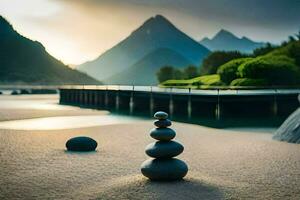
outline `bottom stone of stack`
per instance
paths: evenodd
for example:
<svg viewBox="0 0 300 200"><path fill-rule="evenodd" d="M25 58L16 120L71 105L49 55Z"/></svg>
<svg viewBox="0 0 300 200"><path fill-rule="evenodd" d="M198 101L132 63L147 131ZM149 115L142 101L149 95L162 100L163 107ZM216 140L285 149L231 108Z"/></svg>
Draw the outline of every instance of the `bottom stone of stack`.
<svg viewBox="0 0 300 200"><path fill-rule="evenodd" d="M141 171L143 175L147 177L151 180L158 181L166 181L179 180L183 178L187 173L188 172L188 168L184 161L174 158L168 158L166 159L149 159L144 162L141 166Z"/></svg>

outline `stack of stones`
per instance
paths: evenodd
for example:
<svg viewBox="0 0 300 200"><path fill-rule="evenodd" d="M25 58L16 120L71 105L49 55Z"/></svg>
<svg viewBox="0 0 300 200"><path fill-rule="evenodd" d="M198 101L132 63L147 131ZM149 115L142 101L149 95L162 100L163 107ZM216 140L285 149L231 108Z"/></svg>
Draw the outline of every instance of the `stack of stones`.
<svg viewBox="0 0 300 200"><path fill-rule="evenodd" d="M179 180L183 178L188 172L188 168L186 164L182 161L172 157L175 157L179 155L183 152L184 148L181 144L177 142L172 140L176 135L175 131L169 128L168 127L172 124L170 120L168 120L168 114L162 111L155 113L154 117L158 120L153 123L157 128L152 129L150 132L150 136L158 141L150 144L147 146L145 151L148 156L153 157L147 160L142 164L141 169L142 174L151 180L158 181L168 181Z"/></svg>

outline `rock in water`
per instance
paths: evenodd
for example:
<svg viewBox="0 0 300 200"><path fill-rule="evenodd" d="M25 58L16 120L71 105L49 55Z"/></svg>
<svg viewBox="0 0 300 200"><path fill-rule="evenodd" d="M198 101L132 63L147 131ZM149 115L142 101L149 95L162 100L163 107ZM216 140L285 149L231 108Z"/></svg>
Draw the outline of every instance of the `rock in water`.
<svg viewBox="0 0 300 200"><path fill-rule="evenodd" d="M66 147L68 151L77 151L81 152L94 151L97 147L97 142L91 138L81 136L83 137L77 137L69 139L66 144Z"/></svg>
<svg viewBox="0 0 300 200"><path fill-rule="evenodd" d="M299 108L292 114L288 117L288 118L275 133L274 137L272 138L280 141L284 141L292 143L296 143L300 144L300 108Z"/></svg>
<svg viewBox="0 0 300 200"><path fill-rule="evenodd" d="M182 161L173 157L180 155L183 152L184 148L179 142L171 141L176 135L175 131L166 127L171 126L171 121L167 119L168 114L164 112L158 112L153 116L158 120L154 122L154 125L158 127L150 131L150 136L158 141L150 144L147 146L145 151L147 155L154 158L146 160L141 166L141 170L142 174L151 180L156 181L170 181L179 180L183 178L187 174L188 170L188 166Z"/></svg>

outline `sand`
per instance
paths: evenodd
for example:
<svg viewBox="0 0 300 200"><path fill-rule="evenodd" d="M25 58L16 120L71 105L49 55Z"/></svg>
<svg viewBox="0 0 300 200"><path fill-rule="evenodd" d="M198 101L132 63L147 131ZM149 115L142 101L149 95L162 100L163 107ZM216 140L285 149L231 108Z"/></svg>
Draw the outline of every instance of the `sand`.
<svg viewBox="0 0 300 200"><path fill-rule="evenodd" d="M272 134L268 133L222 130L181 123L174 123L173 127L177 132L177 138L185 147L185 152L178 157L189 165L189 173L183 182L157 183L149 181L140 174L140 164L148 158L144 152L145 146L153 141L147 133L153 127L152 120L137 120L127 124L118 124L86 128L59 130L36 131L26 130L0 130L0 199L300 199L300 146L296 144L291 144L272 140ZM81 135L90 136L99 142L98 152L88 153L70 153L65 151L65 143L69 138ZM12 119L23 119L16 109L0 109L0 117L4 114ZM92 112L104 115L105 112L90 111L74 108L74 114L88 115ZM45 108L38 116L43 117L49 116ZM26 118L33 118L37 116L33 113L31 117L29 109ZM59 115L65 112L70 114L73 109L66 111L62 109ZM32 113L38 112L32 109Z"/></svg>

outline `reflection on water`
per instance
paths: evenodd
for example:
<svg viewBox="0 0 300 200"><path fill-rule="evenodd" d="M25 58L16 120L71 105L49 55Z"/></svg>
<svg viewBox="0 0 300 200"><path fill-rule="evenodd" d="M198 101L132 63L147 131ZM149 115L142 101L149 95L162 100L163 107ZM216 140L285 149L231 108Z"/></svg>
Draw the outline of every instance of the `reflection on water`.
<svg viewBox="0 0 300 200"><path fill-rule="evenodd" d="M153 120L153 117L147 112L136 112L131 113L127 110L119 110L118 112L111 110L114 115L104 116L86 116L64 117L53 117L5 122L0 122L0 128L8 129L29 130L51 130L64 129L88 127L122 123L125 121L131 121L143 118L149 120ZM279 117L276 118L272 117L266 117L244 118L222 117L221 120L216 120L214 116L192 117L191 119L187 119L185 114L181 116L172 116L169 118L173 121L195 124L214 128L234 130L232 128L240 128L236 131L242 131L271 132L279 126L281 125L285 118ZM0 109L10 109L21 110L25 109L36 110L59 110L66 111L72 110L81 111L82 108L73 106L61 105L59 103L59 95L22 95L18 96L4 95L0 95ZM263 131L258 129L268 129Z"/></svg>
<svg viewBox="0 0 300 200"><path fill-rule="evenodd" d="M0 95L0 109L25 109L44 110L79 110L79 108L74 107L70 106L62 105L59 104L59 96L56 94L52 94L48 95L19 95L15 96L9 95Z"/></svg>
<svg viewBox="0 0 300 200"><path fill-rule="evenodd" d="M239 132L246 132L250 133L248 132L261 133L269 133L273 134L277 129L276 127L264 127L266 128L258 127L229 127L224 129L227 130Z"/></svg>
<svg viewBox="0 0 300 200"><path fill-rule="evenodd" d="M26 109L45 110L74 110L74 107L68 106L59 105L57 99L41 100L11 100L1 99L0 102L0 109Z"/></svg>
<svg viewBox="0 0 300 200"><path fill-rule="evenodd" d="M123 117L117 116L105 115L101 115L97 116L93 115L94 116L74 116L54 117L40 118L9 121L0 122L0 129L26 130L53 130L70 129L90 127L118 124L130 123L139 119L135 118Z"/></svg>

